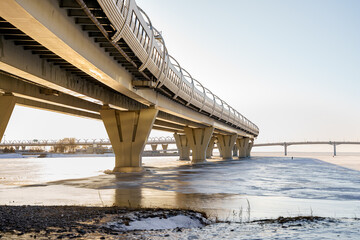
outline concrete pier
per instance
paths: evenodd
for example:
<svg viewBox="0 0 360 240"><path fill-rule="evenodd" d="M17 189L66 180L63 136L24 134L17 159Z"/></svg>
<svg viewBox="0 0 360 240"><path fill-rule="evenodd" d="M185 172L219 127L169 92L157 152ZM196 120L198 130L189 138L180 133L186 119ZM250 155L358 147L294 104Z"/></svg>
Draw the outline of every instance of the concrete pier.
<svg viewBox="0 0 360 240"><path fill-rule="evenodd" d="M233 135L217 135L219 150L223 159L232 159L232 152L237 136L236 134L231 134Z"/></svg>
<svg viewBox="0 0 360 240"><path fill-rule="evenodd" d="M249 144L249 138L238 138L236 141L236 146L238 147L239 151L239 158L243 158L247 157L247 151Z"/></svg>
<svg viewBox="0 0 360 240"><path fill-rule="evenodd" d="M154 122L158 112L158 109L144 109L136 111L122 111L111 109L105 106L100 112L104 124L110 140L115 156L115 165L114 172L138 172L143 170L142 166L141 155L143 151Z"/></svg>
<svg viewBox="0 0 360 240"><path fill-rule="evenodd" d="M184 128L186 136L189 142L190 147L192 151L192 163L195 163L202 162L206 161L206 151L213 133L214 129L213 127L197 128L191 128L185 127L187 128Z"/></svg>
<svg viewBox="0 0 360 240"><path fill-rule="evenodd" d="M15 105L15 97L11 94L6 94L1 96L0 97L0 143L1 141L3 136L10 118Z"/></svg>
<svg viewBox="0 0 360 240"><path fill-rule="evenodd" d="M238 157L238 149L236 145L237 144L234 144L233 151L233 157Z"/></svg>
<svg viewBox="0 0 360 240"><path fill-rule="evenodd" d="M216 139L215 137L211 137L208 147L206 151L206 157L207 159L211 159L212 158L214 146Z"/></svg>
<svg viewBox="0 0 360 240"><path fill-rule="evenodd" d="M156 144L151 144L152 151L156 151L157 150L157 146L159 145Z"/></svg>
<svg viewBox="0 0 360 240"><path fill-rule="evenodd" d="M175 133L174 136L176 143L176 145L178 149L180 158L178 159L181 160L190 160L190 146L188 141L186 135L182 134L179 134Z"/></svg>
<svg viewBox="0 0 360 240"><path fill-rule="evenodd" d="M250 154L254 143L254 139L248 139L248 143L246 151L246 157L250 157Z"/></svg>

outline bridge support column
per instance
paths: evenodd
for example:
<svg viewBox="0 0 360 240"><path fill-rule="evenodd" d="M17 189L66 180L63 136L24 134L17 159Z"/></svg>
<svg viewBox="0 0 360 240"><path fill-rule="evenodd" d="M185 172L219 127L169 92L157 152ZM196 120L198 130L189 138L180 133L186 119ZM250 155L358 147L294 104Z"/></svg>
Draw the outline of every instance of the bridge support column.
<svg viewBox="0 0 360 240"><path fill-rule="evenodd" d="M334 142L333 147L333 156L336 156L336 144Z"/></svg>
<svg viewBox="0 0 360 240"><path fill-rule="evenodd" d="M174 136L176 143L176 145L178 149L180 158L178 159L181 160L190 160L190 148L189 143L187 139L186 135L182 135L175 133Z"/></svg>
<svg viewBox="0 0 360 240"><path fill-rule="evenodd" d="M233 135L217 135L219 149L220 153L221 151L222 159L232 159L232 151L234 147L237 136L236 134L231 134Z"/></svg>
<svg viewBox="0 0 360 240"><path fill-rule="evenodd" d="M211 159L212 158L214 146L216 138L215 137L211 137L208 147L206 151L206 157L207 159Z"/></svg>
<svg viewBox="0 0 360 240"><path fill-rule="evenodd" d="M233 157L237 157L238 155L238 146L237 148L236 144L234 144L233 151Z"/></svg>
<svg viewBox="0 0 360 240"><path fill-rule="evenodd" d="M162 144L162 149L165 151L167 151L168 148L168 144Z"/></svg>
<svg viewBox="0 0 360 240"><path fill-rule="evenodd" d="M156 151L157 150L157 146L159 145L156 144L151 144L152 151Z"/></svg>
<svg viewBox="0 0 360 240"><path fill-rule="evenodd" d="M248 142L248 146L246 152L246 157L250 157L252 148L254 143L254 139L250 139Z"/></svg>
<svg viewBox="0 0 360 240"><path fill-rule="evenodd" d="M284 155L287 156L287 143L285 141L284 146Z"/></svg>
<svg viewBox="0 0 360 240"><path fill-rule="evenodd" d="M236 141L236 146L238 147L239 151L239 158L243 158L247 157L247 151L249 143L249 138L238 138Z"/></svg>
<svg viewBox="0 0 360 240"><path fill-rule="evenodd" d="M156 117L158 112L158 109L143 109L136 111L122 111L111 109L104 106L100 113L115 154L115 167L113 172L138 172L143 170L142 166L141 157L142 153Z"/></svg>
<svg viewBox="0 0 360 240"><path fill-rule="evenodd" d="M213 127L197 128L190 128L186 127L184 130L192 151L192 163L195 163L202 162L206 161L206 151L213 133L214 129Z"/></svg>
<svg viewBox="0 0 360 240"><path fill-rule="evenodd" d="M15 105L15 97L12 95L5 94L5 95L0 96L0 143L1 141L3 136L10 118Z"/></svg>

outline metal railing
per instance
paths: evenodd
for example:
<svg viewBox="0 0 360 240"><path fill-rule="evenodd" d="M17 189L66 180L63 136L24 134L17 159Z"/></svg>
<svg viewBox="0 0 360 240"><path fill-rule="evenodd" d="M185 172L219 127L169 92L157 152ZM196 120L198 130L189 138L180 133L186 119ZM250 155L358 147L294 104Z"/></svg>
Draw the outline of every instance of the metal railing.
<svg viewBox="0 0 360 240"><path fill-rule="evenodd" d="M233 127L239 128L256 136L259 134L259 128L253 123L208 89L190 75L173 57L169 55L166 46L165 41L160 31L156 30L147 14L142 9L138 7L134 0L123 1L115 0L97 0L105 14L116 30L111 42L114 44L122 38L124 38L136 55L144 63L138 68L141 72L147 68L156 78L156 87L159 88L164 85L174 93L174 99L180 96L187 101L186 106L192 105L199 109L199 112L207 112L210 117L215 117ZM176 77L169 73L176 73ZM146 37L151 39L146 41Z"/></svg>

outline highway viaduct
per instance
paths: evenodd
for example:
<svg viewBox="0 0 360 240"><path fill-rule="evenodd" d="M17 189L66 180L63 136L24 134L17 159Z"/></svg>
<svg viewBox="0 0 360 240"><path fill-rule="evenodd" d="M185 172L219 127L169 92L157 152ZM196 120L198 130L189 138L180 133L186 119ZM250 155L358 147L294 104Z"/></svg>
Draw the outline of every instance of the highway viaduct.
<svg viewBox="0 0 360 240"><path fill-rule="evenodd" d="M142 171L141 155L151 129L155 129L173 132L182 159L188 159L191 148L193 163L206 161L206 153L210 151L216 138L219 143L223 158L232 158L231 152L236 141L241 157L249 156L254 140L259 134L258 127L194 78L170 55L160 32L151 24L151 20L142 9L137 6L134 0L53 0L43 1L21 0L0 0L0 142L3 135L15 104L64 113L103 121L115 154L115 165L114 172L125 172Z"/></svg>

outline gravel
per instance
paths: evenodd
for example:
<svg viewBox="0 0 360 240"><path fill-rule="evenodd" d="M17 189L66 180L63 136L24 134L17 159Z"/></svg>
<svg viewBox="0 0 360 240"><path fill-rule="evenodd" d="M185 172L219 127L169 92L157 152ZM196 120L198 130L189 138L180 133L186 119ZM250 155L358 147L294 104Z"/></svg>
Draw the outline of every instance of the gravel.
<svg viewBox="0 0 360 240"><path fill-rule="evenodd" d="M115 221L120 224L124 224L146 218L166 218L179 215L185 215L199 220L205 225L207 220L202 214L186 210L150 209L133 209L113 207L92 207L70 206L0 206L0 238L21 238L25 239L32 238L71 239L71 238L96 239L103 237L116 236L118 237L128 232L117 229L113 229L106 223Z"/></svg>

